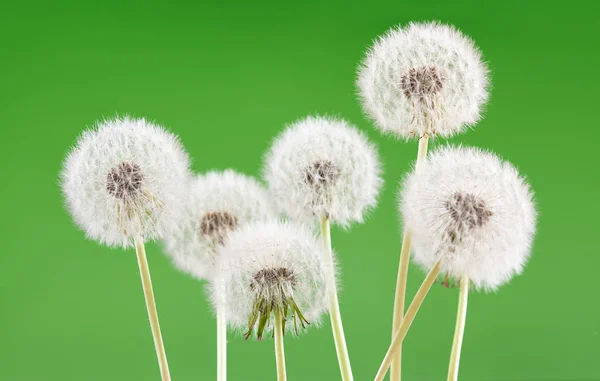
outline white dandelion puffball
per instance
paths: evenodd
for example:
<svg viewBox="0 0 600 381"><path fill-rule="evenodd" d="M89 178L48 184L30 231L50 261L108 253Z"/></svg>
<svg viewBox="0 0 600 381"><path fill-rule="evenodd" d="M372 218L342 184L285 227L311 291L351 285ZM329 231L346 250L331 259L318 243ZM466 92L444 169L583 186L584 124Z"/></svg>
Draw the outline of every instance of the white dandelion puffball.
<svg viewBox="0 0 600 381"><path fill-rule="evenodd" d="M265 332L272 332L273 313L280 313L287 317L286 328L298 334L300 330L310 324L318 323L320 316L328 310L329 294L333 288L327 276L334 265L330 255L322 243L307 227L285 222L271 221L267 222L253 222L230 234L226 244L221 250L217 264L216 275L211 284L211 298L215 307L222 306L229 325L245 332L247 339L254 331L260 340Z"/></svg>
<svg viewBox="0 0 600 381"><path fill-rule="evenodd" d="M266 189L254 178L238 173L232 170L226 170L222 172L211 171L205 174L196 176L189 184L188 193L185 199L185 206L179 216L168 226L164 241L167 253L172 257L176 267L200 279L209 278L213 273L218 252L229 233L254 220L265 220L278 217Z"/></svg>
<svg viewBox="0 0 600 381"><path fill-rule="evenodd" d="M433 22L427 23L412 23L407 26L391 29L372 46L360 67L357 83L364 110L383 133L391 133L406 139L414 137L439 135L446 138L475 124L480 118L483 106L488 98L488 70L477 47L472 40L453 27Z"/></svg>
<svg viewBox="0 0 600 381"><path fill-rule="evenodd" d="M266 157L263 173L275 202L290 217L305 222L314 222L316 218L328 217L332 221L346 227L352 222L362 222L366 212L375 206L382 183L380 164L376 147L369 142L365 135L344 120L321 117L308 117L292 124L276 139Z"/></svg>
<svg viewBox="0 0 600 381"><path fill-rule="evenodd" d="M189 175L189 159L177 137L164 129L145 120L125 117L121 119L106 120L98 123L96 128L84 132L68 155L61 174L62 188L68 208L78 226L91 238L107 245L129 247L133 245L133 239L139 238L145 241L158 239L162 236L166 223L179 207L185 191L185 185Z"/></svg>
<svg viewBox="0 0 600 381"><path fill-rule="evenodd" d="M467 276L478 289L494 290L511 279L516 274L520 274L530 255L537 215L530 187L511 164L501 160L495 155L475 148L447 147L431 153L426 162L406 177L401 196L401 209L405 226L412 234L413 260L428 270L441 257L442 271L457 280Z"/></svg>

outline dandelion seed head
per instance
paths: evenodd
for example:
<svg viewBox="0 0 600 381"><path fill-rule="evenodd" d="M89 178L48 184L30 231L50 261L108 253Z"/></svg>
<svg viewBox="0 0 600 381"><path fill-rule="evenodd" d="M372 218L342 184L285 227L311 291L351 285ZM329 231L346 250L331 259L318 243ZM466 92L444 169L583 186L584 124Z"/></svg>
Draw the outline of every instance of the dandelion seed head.
<svg viewBox="0 0 600 381"><path fill-rule="evenodd" d="M212 171L195 177L189 182L187 195L184 199L185 206L169 225L164 241L166 253L172 258L177 268L199 279L209 279L214 272L215 265L219 251L230 233L252 221L276 218L277 214L268 193L262 184L252 177L230 170L223 171Z"/></svg>
<svg viewBox="0 0 600 381"><path fill-rule="evenodd" d="M438 258L442 258L443 271L450 277L457 279L468 277L479 289L494 290L511 279L516 274L520 274L530 255L537 217L532 192L525 180L510 163L501 160L494 154L473 148L449 147L432 152L422 166L412 171L405 180L401 194L400 208L405 226L412 234L413 260L428 270Z"/></svg>
<svg viewBox="0 0 600 381"><path fill-rule="evenodd" d="M138 237L146 241L159 239L164 233L166 221L174 214L178 213L189 173L189 159L177 137L163 128L144 119L136 119L125 117L98 122L95 128L85 131L69 153L61 173L61 186L68 208L76 223L90 238L110 246L131 247L133 238Z"/></svg>
<svg viewBox="0 0 600 381"><path fill-rule="evenodd" d="M308 117L291 124L275 141L266 156L263 174L268 184L269 190L280 209L292 218L304 222L312 223L319 218L328 217L333 222L346 227L353 222L362 222L366 213L375 206L382 183L381 175L381 167L376 149L361 132L344 120L321 117Z"/></svg>
<svg viewBox="0 0 600 381"><path fill-rule="evenodd" d="M273 330L273 313L280 313L286 317L286 329L298 334L309 325L317 325L321 315L327 311L330 291L334 290L326 275L332 270L333 262L321 241L305 226L285 222L269 221L267 222L252 222L230 234L219 255L214 278L211 283L211 298L215 308L223 308L229 325L244 332L246 338L255 333L259 339Z"/></svg>
<svg viewBox="0 0 600 381"><path fill-rule="evenodd" d="M392 29L374 43L360 66L357 83L363 107L366 113L383 133L390 133L406 139L427 135L448 137L460 132L473 125L480 119L482 109L488 98L488 70L477 47L472 40L453 27L434 22L427 23L412 23L404 27L397 27Z"/></svg>

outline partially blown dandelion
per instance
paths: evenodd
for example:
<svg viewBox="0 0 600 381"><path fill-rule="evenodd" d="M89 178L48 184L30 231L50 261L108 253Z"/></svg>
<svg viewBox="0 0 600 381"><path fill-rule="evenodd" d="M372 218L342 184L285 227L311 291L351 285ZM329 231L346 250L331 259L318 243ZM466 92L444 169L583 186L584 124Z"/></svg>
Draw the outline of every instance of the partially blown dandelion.
<svg viewBox="0 0 600 381"><path fill-rule="evenodd" d="M230 170L220 172L212 172L197 176L190 182L185 200L185 206L175 220L170 224L165 239L166 250L179 269L199 279L212 279L220 250L229 234L251 221L268 219L277 217L267 192L260 183L253 178ZM222 381L226 379L226 328L225 313L222 306L215 306L217 317L217 349L218 355L217 380Z"/></svg>
<svg viewBox="0 0 600 381"><path fill-rule="evenodd" d="M170 380L167 361L162 342L144 246L145 241L157 239L163 235L167 223L181 206L185 183L189 175L189 160L177 137L162 128L143 119L124 118L100 122L96 129L85 131L67 157L61 175L63 192L69 209L74 219L88 237L110 246L136 247L146 301L163 380Z"/></svg>
<svg viewBox="0 0 600 381"><path fill-rule="evenodd" d="M384 133L392 133L406 139L416 137L440 135L446 137L462 131L479 120L482 108L488 98L487 86L488 82L488 71L475 44L454 27L432 22L428 23L412 23L407 26L392 29L377 41L369 51L361 66L357 83L365 111L374 120L377 127Z"/></svg>
<svg viewBox="0 0 600 381"><path fill-rule="evenodd" d="M317 323L320 317L327 309L331 286L328 277L334 266L327 252L312 233L307 228L294 224L278 222L258 222L251 223L232 233L221 251L211 294L214 307L224 306L226 319L231 326L243 330L247 339L255 332L258 339L262 339L265 334L272 332L275 339L279 381L285 380L285 366L283 352L283 334L285 329L290 329L297 334L309 324Z"/></svg>
<svg viewBox="0 0 600 381"><path fill-rule="evenodd" d="M503 161L493 154L473 148L447 147L434 152L423 164L422 170L415 170L406 178L401 198L401 209L406 227L413 232L413 259L430 273L407 313L407 317L396 335L376 380L382 379L393 352L398 348L428 289L441 272L460 282L460 304L448 380L453 381L457 379L459 358L466 313L466 305L469 286L471 281L477 289L494 290L507 282L516 274L520 274L529 257L536 224L536 212L530 187L511 164Z"/></svg>
<svg viewBox="0 0 600 381"><path fill-rule="evenodd" d="M267 156L264 173L271 193L280 207L293 218L311 223L320 221L323 240L332 260L330 233L330 221L348 227L351 222L362 222L367 211L375 206L378 194L382 184L380 164L376 150L364 135L344 121L320 117L308 117L293 124L276 140ZM335 344L343 380L351 381L353 377L346 345L337 295L335 287L331 290L330 301L330 313ZM329 275L331 285L335 285L335 275L332 271Z"/></svg>

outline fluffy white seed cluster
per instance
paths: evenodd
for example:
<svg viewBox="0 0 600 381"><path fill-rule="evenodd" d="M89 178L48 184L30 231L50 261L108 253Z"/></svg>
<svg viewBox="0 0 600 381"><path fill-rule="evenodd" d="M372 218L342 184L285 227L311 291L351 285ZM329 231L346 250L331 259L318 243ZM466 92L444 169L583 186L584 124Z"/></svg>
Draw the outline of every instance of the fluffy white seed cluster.
<svg viewBox="0 0 600 381"><path fill-rule="evenodd" d="M454 27L432 22L430 23L412 23L407 26L392 29L375 43L369 51L360 68L357 83L365 112L373 119L377 127L384 133L391 133L406 139L426 135L447 137L462 131L479 120L483 106L487 100L488 70L482 60L480 52L473 42Z"/></svg>
<svg viewBox="0 0 600 381"><path fill-rule="evenodd" d="M182 211L169 226L164 240L167 252L172 258L177 268L199 279L207 279L213 275L218 252L229 233L242 227L250 221L271 219L277 216L267 191L256 179L231 170L226 170L222 172L213 171L197 176L190 182Z"/></svg>
<svg viewBox="0 0 600 381"><path fill-rule="evenodd" d="M272 331L272 312L285 311L287 316L286 329L299 332L304 325L318 323L320 316L327 311L331 286L327 279L327 275L333 265L331 258L321 241L306 227L290 223L271 221L250 223L230 235L220 254L215 277L211 285L211 296L214 306L223 306L229 326L245 331L248 338L255 331L260 339L263 333Z"/></svg>
<svg viewBox="0 0 600 381"><path fill-rule="evenodd" d="M376 205L378 195L382 184L380 164L376 149L368 140L365 135L345 121L323 117L308 117L292 124L276 139L266 157L264 175L271 193L278 206L290 217L301 221L313 223L316 218L328 217L332 221L346 227L352 222L362 222L366 212Z"/></svg>
<svg viewBox="0 0 600 381"><path fill-rule="evenodd" d="M411 230L413 237L413 260L428 270L441 255L443 271L455 279L469 277L478 289L494 290L521 272L529 256L536 224L536 213L532 192L526 182L512 165L499 159L496 155L475 148L447 147L433 152L423 166L409 174L405 181L401 196L401 210L404 220L405 228Z"/></svg>
<svg viewBox="0 0 600 381"><path fill-rule="evenodd" d="M177 137L162 128L143 119L126 118L107 120L98 123L96 128L85 131L67 157L61 174L62 188L68 208L76 222L88 237L110 246L131 247L133 238L139 237L145 241L160 238L165 230L165 225L180 206L184 193L184 185L189 175L189 159Z"/></svg>

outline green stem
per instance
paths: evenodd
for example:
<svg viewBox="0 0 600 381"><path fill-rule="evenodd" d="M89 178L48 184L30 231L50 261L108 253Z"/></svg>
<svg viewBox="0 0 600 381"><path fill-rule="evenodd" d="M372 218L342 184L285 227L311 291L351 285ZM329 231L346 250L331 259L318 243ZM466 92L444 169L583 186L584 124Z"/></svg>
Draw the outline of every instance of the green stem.
<svg viewBox="0 0 600 381"><path fill-rule="evenodd" d="M276 364L277 370L277 381L286 381L286 370L285 359L284 346L283 335L284 337L283 328L283 318L282 313L279 309L275 309L275 314L274 336L275 346Z"/></svg>
<svg viewBox="0 0 600 381"><path fill-rule="evenodd" d="M156 306L153 292L152 283L143 240L140 238L136 238L135 241L136 251L141 278L148 314L156 351L160 369L162 381L170 381L170 376L167 359L162 338Z"/></svg>
<svg viewBox="0 0 600 381"><path fill-rule="evenodd" d="M392 338L393 338L403 321L405 305L407 277L410 259L411 239L411 233L407 229L404 234L400 256L399 268L398 272L395 296L393 317ZM390 372L390 381L401 381L401 367L402 349L400 345L392 361ZM419 143L416 164L417 170L426 158L429 138L426 134L419 139Z"/></svg>
<svg viewBox="0 0 600 381"><path fill-rule="evenodd" d="M470 280L465 277L460 280L460 288L458 310L455 331L447 380L450 381L457 381L458 377L460 358L465 326L467 310L469 287Z"/></svg>
<svg viewBox="0 0 600 381"><path fill-rule="evenodd" d="M227 351L227 331L226 320L223 306L217 306L217 381L226 381L227 359L226 361Z"/></svg>
<svg viewBox="0 0 600 381"><path fill-rule="evenodd" d="M328 268L329 268L330 296L330 315L334 340L341 374L343 381L353 381L352 371L346 343L337 294L333 254L331 247L330 225L328 217L323 217L321 221L321 231L325 246L329 253L329 258L330 262Z"/></svg>
<svg viewBox="0 0 600 381"><path fill-rule="evenodd" d="M399 349L418 311L431 287L437 278L441 270L441 261L438 259L426 277L410 305L399 328L394 337L375 378L375 381L382 381L390 366L395 355Z"/></svg>

